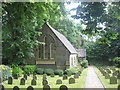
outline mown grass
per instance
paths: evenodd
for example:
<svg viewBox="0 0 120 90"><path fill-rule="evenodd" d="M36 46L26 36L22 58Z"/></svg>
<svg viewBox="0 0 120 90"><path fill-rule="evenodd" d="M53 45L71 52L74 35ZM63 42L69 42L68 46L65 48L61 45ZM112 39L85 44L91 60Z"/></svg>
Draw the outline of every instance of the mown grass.
<svg viewBox="0 0 120 90"><path fill-rule="evenodd" d="M103 84L105 88L114 88L112 89L117 90L118 86L118 84L110 84L110 80L109 79L105 79L105 78L98 69L99 68L95 67L94 68L96 72ZM120 81L119 79L118 82Z"/></svg>
<svg viewBox="0 0 120 90"><path fill-rule="evenodd" d="M61 85L65 85L69 88L83 88L85 83L87 73L87 69L84 69L83 72L82 72L80 77L78 78L80 79L75 79L76 81L75 82L77 83L73 84L69 84L69 80L68 79L66 80L62 80L62 77L59 77L58 75L54 75L56 76L54 77L47 76L48 84L49 82L50 87L54 89L54 88L58 89ZM27 82L26 80L26 85L20 85L20 79L22 78L21 76L18 80L16 79L13 80L13 85L6 84L8 83L8 81L4 81L2 84L4 85L5 89L6 90L13 90L11 89L15 86L17 86L21 89L19 90L26 90L27 87L31 85L31 81L33 76L31 74L28 78ZM35 89L36 90L40 89L38 88L43 88L42 81L42 75L37 75L37 85L33 86ZM63 82L63 84L56 85L56 81L57 79L61 79ZM68 78L74 77L73 76L73 75L69 77Z"/></svg>

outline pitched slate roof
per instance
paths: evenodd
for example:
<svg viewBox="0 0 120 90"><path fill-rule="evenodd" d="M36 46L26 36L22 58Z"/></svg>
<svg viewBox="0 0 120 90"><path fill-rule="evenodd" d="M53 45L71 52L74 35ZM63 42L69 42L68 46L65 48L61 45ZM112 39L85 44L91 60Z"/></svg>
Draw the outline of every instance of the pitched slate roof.
<svg viewBox="0 0 120 90"><path fill-rule="evenodd" d="M77 53L78 53L79 57L86 57L86 49L76 49Z"/></svg>
<svg viewBox="0 0 120 90"><path fill-rule="evenodd" d="M53 28L47 23L46 24L52 31L59 39L63 44L70 52L71 53L77 53L77 52L70 42L68 41L66 37Z"/></svg>

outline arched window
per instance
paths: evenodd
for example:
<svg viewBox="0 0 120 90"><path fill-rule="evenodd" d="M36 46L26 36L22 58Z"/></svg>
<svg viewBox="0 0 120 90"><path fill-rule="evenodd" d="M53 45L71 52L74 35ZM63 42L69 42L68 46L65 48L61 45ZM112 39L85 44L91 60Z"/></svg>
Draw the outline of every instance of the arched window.
<svg viewBox="0 0 120 90"><path fill-rule="evenodd" d="M53 43L51 43L50 46L50 59L54 59L55 53L55 48Z"/></svg>

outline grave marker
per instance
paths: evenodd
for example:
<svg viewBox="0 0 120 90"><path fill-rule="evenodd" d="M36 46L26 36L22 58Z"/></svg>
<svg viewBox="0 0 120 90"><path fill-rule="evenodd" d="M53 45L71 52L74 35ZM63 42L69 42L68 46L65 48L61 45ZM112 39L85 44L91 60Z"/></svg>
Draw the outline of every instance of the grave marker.
<svg viewBox="0 0 120 90"><path fill-rule="evenodd" d="M56 84L62 84L62 80L60 79L59 78L56 82Z"/></svg>
<svg viewBox="0 0 120 90"><path fill-rule="evenodd" d="M35 89L31 86L29 86L28 85L27 90L33 90Z"/></svg>
<svg viewBox="0 0 120 90"><path fill-rule="evenodd" d="M35 79L34 78L31 82L31 85L36 85L37 83Z"/></svg>
<svg viewBox="0 0 120 90"><path fill-rule="evenodd" d="M51 90L50 86L48 85L44 85L43 88L43 90Z"/></svg>
<svg viewBox="0 0 120 90"><path fill-rule="evenodd" d="M60 88L60 90L68 90L68 87L65 85L61 85Z"/></svg>
<svg viewBox="0 0 120 90"><path fill-rule="evenodd" d="M20 81L20 85L25 85L25 78L22 78Z"/></svg>
<svg viewBox="0 0 120 90"><path fill-rule="evenodd" d="M13 90L20 90L20 88L18 86L14 86Z"/></svg>
<svg viewBox="0 0 120 90"><path fill-rule="evenodd" d="M24 74L24 77L27 81L27 74Z"/></svg>
<svg viewBox="0 0 120 90"><path fill-rule="evenodd" d="M36 80L37 80L37 76L35 75L33 75L33 79Z"/></svg>
<svg viewBox="0 0 120 90"><path fill-rule="evenodd" d="M74 84L75 83L75 79L74 78L70 78L69 80L69 84Z"/></svg>
<svg viewBox="0 0 120 90"><path fill-rule="evenodd" d="M77 72L74 76L75 79L79 78L79 74Z"/></svg>
<svg viewBox="0 0 120 90"><path fill-rule="evenodd" d="M47 80L43 80L42 83L44 85L48 85L48 81Z"/></svg>
<svg viewBox="0 0 120 90"><path fill-rule="evenodd" d="M113 76L111 77L110 78L110 84L117 84L117 78Z"/></svg>
<svg viewBox="0 0 120 90"><path fill-rule="evenodd" d="M66 76L65 74L63 77L63 80L67 80L68 78L67 74Z"/></svg>
<svg viewBox="0 0 120 90"><path fill-rule="evenodd" d="M13 79L14 78L10 77L8 79L8 84L12 84L13 83Z"/></svg>

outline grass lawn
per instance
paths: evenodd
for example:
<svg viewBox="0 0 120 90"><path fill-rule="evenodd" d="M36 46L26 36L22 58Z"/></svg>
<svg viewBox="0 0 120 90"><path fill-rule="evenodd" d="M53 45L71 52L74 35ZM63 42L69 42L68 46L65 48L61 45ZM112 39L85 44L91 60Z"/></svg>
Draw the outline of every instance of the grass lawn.
<svg viewBox="0 0 120 90"><path fill-rule="evenodd" d="M99 77L105 87L105 88L114 88L114 90L117 90L118 84L110 84L110 80L109 79L105 79L105 78L98 69L97 67L94 67L97 74L98 74ZM120 81L120 80L119 80ZM115 89L116 88L116 89Z"/></svg>
<svg viewBox="0 0 120 90"><path fill-rule="evenodd" d="M87 73L87 69L84 69L83 72L82 72L80 77L78 78L80 79L75 79L76 81L75 82L77 83L73 84L69 84L69 83L68 79L66 80L62 80L62 77L60 77L57 75L54 76L56 77L52 77L48 76L47 78L49 79L47 79L49 84L51 88L58 88L62 85L65 85L69 88L83 88L83 87L85 83ZM4 85L5 89L6 90L13 90L11 89L15 86L18 86L23 89L20 90L26 90L24 89L31 85L31 81L33 76L31 74L28 78L27 82L26 80L26 85L20 85L20 79L22 78L21 76L18 80L16 79L13 80L13 85L8 85L8 83L7 85L8 81L4 81L2 84ZM43 87L42 84L42 75L37 75L37 85L36 86L32 86L36 89L34 90L38 90L38 88L42 88ZM63 82L63 84L57 85L56 86L56 81L57 79L61 79ZM73 75L71 76L68 78L72 77L73 77Z"/></svg>

